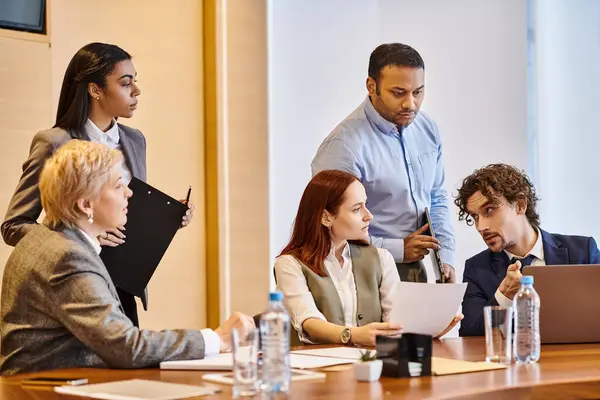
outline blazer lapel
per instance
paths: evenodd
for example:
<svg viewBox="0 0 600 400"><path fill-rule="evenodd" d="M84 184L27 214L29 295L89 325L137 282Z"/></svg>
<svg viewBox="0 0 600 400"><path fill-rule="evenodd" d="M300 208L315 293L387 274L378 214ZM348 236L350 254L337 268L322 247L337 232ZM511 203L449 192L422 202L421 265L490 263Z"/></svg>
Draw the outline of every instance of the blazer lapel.
<svg viewBox="0 0 600 400"><path fill-rule="evenodd" d="M138 159L136 154L134 145L131 140L119 125L119 143L125 159L127 166L131 172L133 176L139 179L141 175L140 168L136 161Z"/></svg>
<svg viewBox="0 0 600 400"><path fill-rule="evenodd" d="M510 261L507 254L503 251L498 253L492 253L492 261L491 266L492 270L496 277L499 284L506 276L506 271Z"/></svg>
<svg viewBox="0 0 600 400"><path fill-rule="evenodd" d="M82 246L91 254L93 254L93 256L102 267L103 271L105 271L108 285L110 290L114 297L118 300L119 298L114 284L99 255L89 241L84 235L78 228L68 228L62 225L56 230L61 232L72 240L76 241Z"/></svg>
<svg viewBox="0 0 600 400"><path fill-rule="evenodd" d="M568 264L568 249L563 247L561 243L554 238L554 236L542 230L541 230L543 244L545 264L548 265L564 265Z"/></svg>

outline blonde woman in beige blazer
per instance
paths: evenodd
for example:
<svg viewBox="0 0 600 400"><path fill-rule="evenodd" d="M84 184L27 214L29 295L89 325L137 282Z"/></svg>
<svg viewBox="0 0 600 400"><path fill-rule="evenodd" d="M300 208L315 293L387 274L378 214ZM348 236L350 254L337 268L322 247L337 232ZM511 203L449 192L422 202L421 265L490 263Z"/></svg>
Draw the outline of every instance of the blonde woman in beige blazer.
<svg viewBox="0 0 600 400"><path fill-rule="evenodd" d="M251 317L236 313L217 330L164 330L160 332L140 329L126 316L115 287L99 255L101 246L98 237L101 233L126 224L128 200L132 193L123 181L122 154L118 151L90 141L70 140L49 159L40 176L40 198L47 217L43 224L32 225L27 235L20 240L8 259L3 275L0 311L0 374L4 375L60 368L94 367L103 368L133 368L156 367L161 361L199 358L229 350L231 329L236 327L243 336L255 325Z"/></svg>

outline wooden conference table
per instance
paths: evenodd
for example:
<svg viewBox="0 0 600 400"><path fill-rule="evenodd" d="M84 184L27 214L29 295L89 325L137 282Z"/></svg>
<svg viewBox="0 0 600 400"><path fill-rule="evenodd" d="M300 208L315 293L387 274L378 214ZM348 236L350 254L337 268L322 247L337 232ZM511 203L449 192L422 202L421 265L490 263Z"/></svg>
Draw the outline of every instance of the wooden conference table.
<svg viewBox="0 0 600 400"><path fill-rule="evenodd" d="M347 366L340 371L328 372L325 380L292 383L289 399L334 399L449 398L472 399L483 397L487 400L496 399L539 399L600 398L600 344L579 344L575 345L543 345L539 364L522 366L511 365L505 370L490 371L447 376L397 379L382 377L378 382L364 383L355 381L351 367ZM192 384L204 384L201 371L162 371L158 369L131 370L69 369L40 373L25 374L0 379L0 399L20 400L83 399L58 394L47 388L24 388L19 384L22 378L31 376L86 377L91 383L95 383L135 378ZM483 337L453 338L434 341L434 356L473 361L483 361L485 352ZM223 391L218 395L202 397L202 399L231 398L231 386L222 385Z"/></svg>

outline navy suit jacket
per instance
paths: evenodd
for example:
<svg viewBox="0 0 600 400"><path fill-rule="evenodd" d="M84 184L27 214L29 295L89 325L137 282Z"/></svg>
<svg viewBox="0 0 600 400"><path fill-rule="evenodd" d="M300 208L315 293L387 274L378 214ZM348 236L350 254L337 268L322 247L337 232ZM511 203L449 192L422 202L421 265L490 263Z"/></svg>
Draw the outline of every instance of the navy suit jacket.
<svg viewBox="0 0 600 400"><path fill-rule="evenodd" d="M459 332L460 336L480 336L485 334L484 327L483 307L490 305L498 305L495 297L495 293L505 276L510 261L505 252L495 253L487 249L467 260L465 266L463 281L468 283L462 305L462 311L464 315ZM600 264L600 253L594 239L590 237L560 235L548 233L541 229L545 262L546 265L589 264Z"/></svg>

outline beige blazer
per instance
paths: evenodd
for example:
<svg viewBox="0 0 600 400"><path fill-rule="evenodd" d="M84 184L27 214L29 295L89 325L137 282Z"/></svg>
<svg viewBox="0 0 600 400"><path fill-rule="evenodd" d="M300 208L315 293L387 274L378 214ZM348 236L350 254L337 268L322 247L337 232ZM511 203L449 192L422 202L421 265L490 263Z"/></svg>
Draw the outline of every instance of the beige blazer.
<svg viewBox="0 0 600 400"><path fill-rule="evenodd" d="M11 246L15 246L32 228L41 214L42 208L39 190L39 178L45 162L59 148L68 141L72 139L91 140L85 133L74 131L67 131L60 128L54 128L36 133L30 147L29 156L22 166L22 174L8 207L4 221L0 228L4 241ZM133 176L146 182L146 141L144 136L140 131L118 123L120 139L120 143L127 165ZM135 301L132 294L121 291L121 296L127 296L126 307L129 316L137 322L137 313L135 309ZM148 298L146 290L141 299L145 309L147 309Z"/></svg>
<svg viewBox="0 0 600 400"><path fill-rule="evenodd" d="M31 225L28 233L17 245L8 259L3 275L0 311L0 375L7 375L24 372L63 368L91 367L132 368L156 367L161 361L204 358L205 348L202 332L194 330L166 330L159 332L138 329L124 313L114 285L99 256L80 230L64 228L52 230L42 224Z"/></svg>

